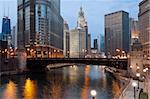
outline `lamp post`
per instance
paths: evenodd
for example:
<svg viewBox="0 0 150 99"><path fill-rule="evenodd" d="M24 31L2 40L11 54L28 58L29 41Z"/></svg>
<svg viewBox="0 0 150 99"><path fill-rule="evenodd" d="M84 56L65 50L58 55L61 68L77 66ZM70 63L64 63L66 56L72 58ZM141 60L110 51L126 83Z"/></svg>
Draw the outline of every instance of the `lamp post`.
<svg viewBox="0 0 150 99"><path fill-rule="evenodd" d="M96 90L91 90L91 93L90 91L92 98L93 99L95 99L96 93L97 95Z"/></svg>
<svg viewBox="0 0 150 99"><path fill-rule="evenodd" d="M144 76L145 78L144 82L144 86L146 89L147 94L148 92L148 88L147 90L148 86L147 87L148 83L148 77L147 72L148 74L148 68L144 68L146 69L143 69ZM146 84L146 88L145 86Z"/></svg>
<svg viewBox="0 0 150 99"><path fill-rule="evenodd" d="M134 99L136 99L135 90L135 86L136 88L137 84L136 82L132 82L132 85L134 89Z"/></svg>
<svg viewBox="0 0 150 99"><path fill-rule="evenodd" d="M133 65L130 65L130 69L129 74L131 79L132 66Z"/></svg>
<svg viewBox="0 0 150 99"><path fill-rule="evenodd" d="M138 90L139 88L139 81L140 73L137 73L136 75L138 78Z"/></svg>

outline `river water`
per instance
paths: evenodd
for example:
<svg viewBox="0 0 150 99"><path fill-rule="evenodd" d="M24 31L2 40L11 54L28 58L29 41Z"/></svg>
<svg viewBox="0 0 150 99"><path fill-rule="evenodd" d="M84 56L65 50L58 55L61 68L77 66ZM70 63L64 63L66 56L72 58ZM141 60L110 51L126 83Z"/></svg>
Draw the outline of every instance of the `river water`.
<svg viewBox="0 0 150 99"><path fill-rule="evenodd" d="M52 69L48 72L44 73L40 73L32 74L7 76L1 77L0 95L2 99L49 99L92 99L90 92L93 89L97 91L96 99L113 99L117 97L121 91L120 90L120 82L113 77L110 73L106 73L104 72L104 68L103 66L89 65L75 65L73 66L65 67L57 69Z"/></svg>

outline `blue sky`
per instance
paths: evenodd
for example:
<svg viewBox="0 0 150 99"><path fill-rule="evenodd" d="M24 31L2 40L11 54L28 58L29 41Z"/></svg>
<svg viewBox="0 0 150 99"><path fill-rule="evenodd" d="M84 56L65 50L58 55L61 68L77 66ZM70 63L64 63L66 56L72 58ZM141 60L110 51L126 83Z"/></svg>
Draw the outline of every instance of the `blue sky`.
<svg viewBox="0 0 150 99"><path fill-rule="evenodd" d="M99 34L104 34L104 15L115 11L122 10L129 12L130 16L136 19L137 19L138 13L138 5L141 0L61 0L61 14L66 21L68 22L70 30L71 29L72 29L76 26L78 14L80 7L81 6L82 6L85 13L86 18L88 22L89 32L92 36L92 39L96 38ZM17 0L0 0L0 33L1 31L2 18L4 15L4 7L5 9L5 15L10 15L9 16L11 20L11 24L12 26L16 24L17 22ZM9 14L7 13L9 12ZM9 8L9 11L8 10Z"/></svg>

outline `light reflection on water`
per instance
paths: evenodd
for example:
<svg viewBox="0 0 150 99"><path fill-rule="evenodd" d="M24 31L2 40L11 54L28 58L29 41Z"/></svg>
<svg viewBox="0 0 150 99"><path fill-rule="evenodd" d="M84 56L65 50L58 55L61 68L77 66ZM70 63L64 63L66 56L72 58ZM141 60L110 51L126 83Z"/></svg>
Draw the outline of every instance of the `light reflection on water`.
<svg viewBox="0 0 150 99"><path fill-rule="evenodd" d="M37 91L36 93L37 89L37 85L35 81L31 80L29 79L30 78L26 79L25 85L23 90L24 92L23 91L24 99L35 99L36 97Z"/></svg>
<svg viewBox="0 0 150 99"><path fill-rule="evenodd" d="M11 81L9 81L6 86L5 91L4 89L3 96L1 96L6 98L4 99L16 99L17 98L16 94L17 90L15 83Z"/></svg>
<svg viewBox="0 0 150 99"><path fill-rule="evenodd" d="M111 75L104 72L104 68L100 66L92 66L86 65L84 66L73 66L50 70L48 73L41 74L21 75L17 76L3 77L1 82L2 84L0 91L2 94L2 99L16 99L20 98L29 99L56 99L91 99L90 92L91 89L96 89L97 93L96 99L113 99L113 97L117 97L120 93L120 85Z"/></svg>

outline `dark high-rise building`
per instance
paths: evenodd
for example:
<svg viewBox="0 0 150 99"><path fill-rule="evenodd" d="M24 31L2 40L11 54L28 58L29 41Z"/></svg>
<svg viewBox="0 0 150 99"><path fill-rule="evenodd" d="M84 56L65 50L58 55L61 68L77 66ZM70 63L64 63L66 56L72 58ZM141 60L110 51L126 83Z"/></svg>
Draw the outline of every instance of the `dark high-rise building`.
<svg viewBox="0 0 150 99"><path fill-rule="evenodd" d="M11 41L14 49L17 49L17 25L13 26L13 27L11 31L12 39L12 41Z"/></svg>
<svg viewBox="0 0 150 99"><path fill-rule="evenodd" d="M119 49L121 51L125 51L127 53L129 50L129 14L127 12L123 11L119 11L115 12L108 14L105 15L105 52L108 57L108 53L110 55L116 55L117 51L116 53L116 49Z"/></svg>
<svg viewBox="0 0 150 99"><path fill-rule="evenodd" d="M63 53L63 19L60 14L60 0L18 0L18 48L21 49L33 49L35 53L31 53L34 57L36 52L37 56L38 57L62 57Z"/></svg>
<svg viewBox="0 0 150 99"><path fill-rule="evenodd" d="M88 51L87 49L88 53L91 53L91 34L88 34Z"/></svg>
<svg viewBox="0 0 150 99"><path fill-rule="evenodd" d="M100 35L100 51L103 52L105 51L105 43L104 45L105 40L103 35Z"/></svg>
<svg viewBox="0 0 150 99"><path fill-rule="evenodd" d="M98 40L96 39L94 39L94 49L98 49Z"/></svg>
<svg viewBox="0 0 150 99"><path fill-rule="evenodd" d="M63 42L64 48L63 46L64 50L64 55L65 57L69 57L70 53L70 36L69 27L67 21L64 21L64 44Z"/></svg>
<svg viewBox="0 0 150 99"><path fill-rule="evenodd" d="M8 17L4 17L2 20L2 30L1 39L4 41L8 41L8 39L11 34L11 30L10 19Z"/></svg>

